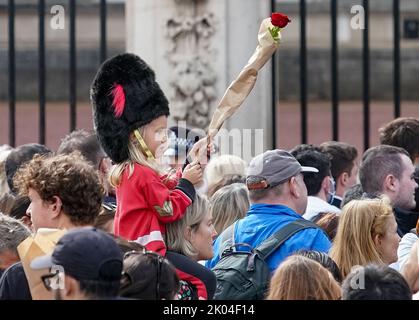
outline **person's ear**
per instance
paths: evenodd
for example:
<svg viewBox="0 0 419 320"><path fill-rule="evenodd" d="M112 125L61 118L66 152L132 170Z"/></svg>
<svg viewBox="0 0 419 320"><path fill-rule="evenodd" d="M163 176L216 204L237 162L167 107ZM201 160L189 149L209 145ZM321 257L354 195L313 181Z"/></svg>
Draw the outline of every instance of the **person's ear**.
<svg viewBox="0 0 419 320"><path fill-rule="evenodd" d="M186 240L191 241L192 235L192 230L190 226L187 226L184 231L184 237Z"/></svg>
<svg viewBox="0 0 419 320"><path fill-rule="evenodd" d="M64 287L61 291L65 300L75 300L79 299L80 289L80 287L78 281L74 279L74 278L67 275L65 275L64 278Z"/></svg>
<svg viewBox="0 0 419 320"><path fill-rule="evenodd" d="M53 199L48 205L50 209L53 216L53 217L57 217L61 212L62 208L62 203L61 199L57 196L54 196Z"/></svg>
<svg viewBox="0 0 419 320"><path fill-rule="evenodd" d="M331 177L327 176L322 180L321 188L326 192L326 195L330 189L330 182L331 184L330 178Z"/></svg>
<svg viewBox="0 0 419 320"><path fill-rule="evenodd" d="M348 172L344 172L338 177L338 181L337 182L346 187L349 181L349 176Z"/></svg>
<svg viewBox="0 0 419 320"><path fill-rule="evenodd" d="M375 234L373 237L373 241L376 247L378 252L381 252L382 238L383 237L379 234Z"/></svg>
<svg viewBox="0 0 419 320"><path fill-rule="evenodd" d="M297 181L297 179L295 176L291 178L289 182L290 193L297 198L300 198L301 196L301 192L299 188L299 181Z"/></svg>
<svg viewBox="0 0 419 320"><path fill-rule="evenodd" d="M396 192L398 188L398 180L394 175L390 174L386 176L384 180L384 189L394 192Z"/></svg>

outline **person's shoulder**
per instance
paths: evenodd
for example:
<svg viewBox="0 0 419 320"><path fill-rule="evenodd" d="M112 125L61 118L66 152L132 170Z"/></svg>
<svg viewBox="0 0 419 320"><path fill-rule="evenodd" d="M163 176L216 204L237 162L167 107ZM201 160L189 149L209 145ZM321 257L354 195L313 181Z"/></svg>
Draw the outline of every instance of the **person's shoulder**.
<svg viewBox="0 0 419 320"><path fill-rule="evenodd" d="M402 237L400 241L399 246L402 245L410 245L415 242L419 239L418 235L412 232L408 232Z"/></svg>
<svg viewBox="0 0 419 320"><path fill-rule="evenodd" d="M154 170L149 167L138 163L134 163L133 165L134 169L134 172L143 172L152 173L156 174Z"/></svg>
<svg viewBox="0 0 419 320"><path fill-rule="evenodd" d="M0 300L31 300L31 296L30 291L22 263L19 262L12 265L8 268L4 272L0 281Z"/></svg>
<svg viewBox="0 0 419 320"><path fill-rule="evenodd" d="M131 179L145 183L149 182L153 179L159 179L159 177L158 173L151 168L147 166L136 163L135 162L133 172L130 178Z"/></svg>
<svg viewBox="0 0 419 320"><path fill-rule="evenodd" d="M3 276L4 277L13 277L22 275L25 276L25 275L22 263L20 262L18 262L10 266L4 271Z"/></svg>

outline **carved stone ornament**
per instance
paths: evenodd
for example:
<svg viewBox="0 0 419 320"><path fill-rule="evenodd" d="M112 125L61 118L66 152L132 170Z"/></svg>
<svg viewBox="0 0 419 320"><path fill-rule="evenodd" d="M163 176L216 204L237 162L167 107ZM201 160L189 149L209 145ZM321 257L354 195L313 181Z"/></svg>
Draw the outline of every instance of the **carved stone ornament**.
<svg viewBox="0 0 419 320"><path fill-rule="evenodd" d="M176 0L177 15L167 20L167 34L170 40L170 44L166 53L166 57L172 67L171 72L173 75L170 79L170 84L173 90L173 94L170 98L171 102L171 114L176 121L186 121L189 126L205 128L209 125L209 114L211 103L216 99L216 93L215 86L217 77L215 72L211 65L211 61L214 61L215 51L211 47L211 39L215 32L215 19L213 14L206 12L202 14L196 14L198 7L202 8L206 1L198 0Z"/></svg>

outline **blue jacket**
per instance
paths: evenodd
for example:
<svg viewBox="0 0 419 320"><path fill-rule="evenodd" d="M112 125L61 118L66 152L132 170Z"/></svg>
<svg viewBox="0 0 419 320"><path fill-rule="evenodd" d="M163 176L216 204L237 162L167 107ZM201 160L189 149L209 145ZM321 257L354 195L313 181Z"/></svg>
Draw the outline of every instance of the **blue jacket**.
<svg viewBox="0 0 419 320"><path fill-rule="evenodd" d="M249 244L254 248L278 230L287 224L295 220L303 218L288 207L282 205L252 204L246 217L238 221L235 228L235 243L243 242ZM300 231L284 242L282 246L267 258L267 263L271 272L275 271L278 265L287 257L300 249L315 250L327 253L331 247L331 243L325 233L321 229L309 228ZM214 257L206 262L207 268L213 268L220 258L221 253L219 250L223 236L221 235L214 241Z"/></svg>

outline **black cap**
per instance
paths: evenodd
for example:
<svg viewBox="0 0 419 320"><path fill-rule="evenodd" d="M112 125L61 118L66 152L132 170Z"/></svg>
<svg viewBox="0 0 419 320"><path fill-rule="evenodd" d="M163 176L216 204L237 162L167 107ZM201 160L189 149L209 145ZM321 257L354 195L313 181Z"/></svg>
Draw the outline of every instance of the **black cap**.
<svg viewBox="0 0 419 320"><path fill-rule="evenodd" d="M78 280L109 281L119 281L122 273L123 259L122 254L117 244L111 236L100 230L90 227L83 227L74 229L65 234L58 242L52 254L39 257L33 260L30 266L33 269L39 269L50 268L54 266L61 266L64 270L65 274L67 274Z"/></svg>

